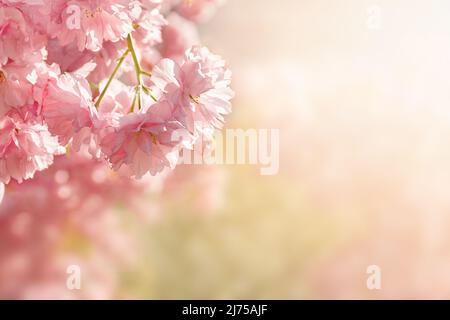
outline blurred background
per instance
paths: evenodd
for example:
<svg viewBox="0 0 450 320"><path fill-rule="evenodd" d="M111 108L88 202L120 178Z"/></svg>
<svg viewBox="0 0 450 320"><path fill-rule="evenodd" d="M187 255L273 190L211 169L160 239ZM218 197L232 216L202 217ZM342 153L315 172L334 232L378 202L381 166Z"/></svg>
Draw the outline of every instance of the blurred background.
<svg viewBox="0 0 450 320"><path fill-rule="evenodd" d="M280 173L275 176L260 176L257 167L219 166L220 182L208 181L215 186L214 204L205 216L192 202L208 197L196 182L180 188L185 199L170 201L171 207L148 232L148 268L151 291L142 290L142 296L153 298L253 298L263 299L356 298L450 298L450 85L450 2L443 0L357 0L339 1L317 0L246 1L230 0L200 30L203 43L227 59L234 74L235 101L233 114L227 121L228 128L280 128ZM381 290L368 290L366 269L371 265L378 265L381 271ZM200 170L199 175L212 176Z"/></svg>
<svg viewBox="0 0 450 320"><path fill-rule="evenodd" d="M159 188L159 197L139 205L148 223L141 223L131 209L119 208L116 213L135 238L133 263L120 267L112 263L101 264L95 259L91 262L101 269L97 274L114 273L119 278L108 296L119 298L160 299L335 299L450 298L450 102L450 2L443 0L352 0L340 1L318 0L228 0L212 19L200 26L200 37L204 44L226 59L234 73L234 112L226 121L227 128L280 129L280 172L273 176L260 176L259 166L244 165L200 166L181 166ZM366 284L370 264L381 269L381 290L369 290ZM63 237L67 248L83 251L80 238L73 240L67 230ZM88 297L104 297L98 292L106 288L99 286L91 289L98 293Z"/></svg>

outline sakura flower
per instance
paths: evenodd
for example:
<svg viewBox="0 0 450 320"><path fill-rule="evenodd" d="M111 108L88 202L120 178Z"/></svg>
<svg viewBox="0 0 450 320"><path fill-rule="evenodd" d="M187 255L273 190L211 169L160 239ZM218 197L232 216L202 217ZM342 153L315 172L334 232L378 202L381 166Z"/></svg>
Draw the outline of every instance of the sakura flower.
<svg viewBox="0 0 450 320"><path fill-rule="evenodd" d="M98 109L99 117L107 117L113 115L116 117L121 117L127 114L130 109L132 105L134 92L131 87L127 86L122 82L117 80L113 80L109 85L109 89L106 93L103 99L101 104ZM102 91L106 84L104 82L99 85Z"/></svg>
<svg viewBox="0 0 450 320"><path fill-rule="evenodd" d="M0 0L0 3L4 3L9 7L13 7L19 9L22 14L27 22L33 30L34 37L40 34L40 40L46 40L45 36L50 20L50 7L47 0Z"/></svg>
<svg viewBox="0 0 450 320"><path fill-rule="evenodd" d="M53 18L48 32L53 36L59 39L61 46L65 46L73 42L77 44L78 49L82 51L86 49L97 52L101 50L103 42L108 41L116 42L124 38L133 31L133 20L139 16L140 12L139 4L137 1L119 0L88 0L84 1L76 0L57 0L55 5L50 13Z"/></svg>
<svg viewBox="0 0 450 320"><path fill-rule="evenodd" d="M226 68L226 64L224 60L219 56L211 53L207 47L194 46L186 52L186 60L194 62L199 63L200 67L200 71L208 77L211 78L214 83L223 82L223 86L229 86L231 82L231 71Z"/></svg>
<svg viewBox="0 0 450 320"><path fill-rule="evenodd" d="M180 65L170 59L163 59L155 68L153 72L152 80L156 87L165 92L167 98L178 108L175 112L177 119L183 123L192 133L196 133L196 123L200 122L203 127L210 127L221 128L225 115L231 112L231 106L230 101L234 95L229 86L231 82L231 73L225 66L225 64L219 56L212 55L207 48L194 47L186 52L185 59Z"/></svg>
<svg viewBox="0 0 450 320"><path fill-rule="evenodd" d="M0 7L0 35L1 39L0 44L0 66L6 64L10 60L17 62L27 61L33 59L36 61L42 58L43 52L39 51L44 47L44 37L33 30L26 21L21 11L12 7Z"/></svg>
<svg viewBox="0 0 450 320"><path fill-rule="evenodd" d="M117 294L119 269L133 261L135 244L120 228L122 219L113 212L119 201L141 216L153 219L161 204L149 204L147 200L163 190L162 183L177 163L180 151L199 144L198 136L210 137L229 111L230 77L223 60L203 49L194 49L185 54L186 49L200 42L195 24L214 1L187 1L193 6L186 6L185 0L0 0L0 244L0 298L22 299L53 298L103 298L124 297ZM83 277L89 280L82 290L66 290L67 266L74 263L82 267ZM148 173L144 180L136 181L128 177L141 178Z"/></svg>
<svg viewBox="0 0 450 320"><path fill-rule="evenodd" d="M130 110L133 103L134 90L130 87L126 86L123 82L114 79L109 85L109 90L107 90L102 102L98 108L98 117L94 124L95 128L96 136L99 141L107 134L111 132L112 128L116 128L120 125L120 121ZM100 86L101 91L105 87L106 83L102 82Z"/></svg>
<svg viewBox="0 0 450 320"><path fill-rule="evenodd" d="M32 92L36 74L35 71L32 67L19 65L12 63L8 63L8 64L0 68L0 117L8 112L11 108L15 108L23 106L27 104L33 104L33 97Z"/></svg>
<svg viewBox="0 0 450 320"><path fill-rule="evenodd" d="M92 95L87 81L75 75L69 74L63 74L54 82L48 83L47 93L42 108L42 113L50 132L58 137L61 144L65 145L71 142L75 150L78 151L82 143L90 143L92 136L92 131L93 124L97 116L97 113L92 100Z"/></svg>
<svg viewBox="0 0 450 320"><path fill-rule="evenodd" d="M82 70L88 80L97 83L108 78L116 65L117 61L126 49L126 45L125 41L114 42L108 41L104 42L101 50L97 52L86 50L80 51L75 43L72 43L62 47L57 39L49 40L48 47L48 63L56 63L61 67L61 71L80 74ZM84 72L83 70L87 70L89 72ZM132 69L131 65L128 69Z"/></svg>
<svg viewBox="0 0 450 320"><path fill-rule="evenodd" d="M171 109L167 102L159 102L150 107L149 111L144 113L132 113L128 114L121 119L119 126L103 138L101 144L102 150L114 169L117 170L123 165L129 168L133 176L140 178L149 171L152 176L159 173L166 167L174 168L178 160L180 142L173 138L173 135L176 130L183 130L182 125L177 121L171 119L170 111Z"/></svg>
<svg viewBox="0 0 450 320"><path fill-rule="evenodd" d="M49 66L43 62L26 65L19 65L15 63L9 63L0 69L0 117L11 111L30 106L36 106L39 110L44 96L49 79L55 79L60 72L58 65Z"/></svg>
<svg viewBox="0 0 450 320"><path fill-rule="evenodd" d="M0 121L0 182L8 184L12 177L19 182L33 177L36 171L41 171L49 167L53 162L54 155L63 153L64 149L59 144L56 137L51 135L46 126L32 121L26 122L18 115L14 114L3 117Z"/></svg>
<svg viewBox="0 0 450 320"><path fill-rule="evenodd" d="M48 50L47 63L55 63L59 65L61 69L61 72L74 72L93 60L96 54L92 51L88 50L79 51L77 45L74 43L69 44L66 46L61 46L58 40L52 39L48 41L47 50Z"/></svg>
<svg viewBox="0 0 450 320"><path fill-rule="evenodd" d="M162 42L162 27L168 23L156 7L155 9L148 11L143 11L141 16L136 22L136 29L134 38L142 45L146 45L153 46Z"/></svg>

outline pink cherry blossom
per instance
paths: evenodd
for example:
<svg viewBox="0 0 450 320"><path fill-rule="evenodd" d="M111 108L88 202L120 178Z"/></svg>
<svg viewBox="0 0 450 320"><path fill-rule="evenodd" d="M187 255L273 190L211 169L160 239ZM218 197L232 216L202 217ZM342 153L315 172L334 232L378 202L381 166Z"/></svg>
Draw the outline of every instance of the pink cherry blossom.
<svg viewBox="0 0 450 320"><path fill-rule="evenodd" d="M179 141L173 138L173 133L177 130L184 130L178 121L172 120L169 118L171 107L167 102L157 103L150 107L149 111L144 113L131 113L123 117L120 121L120 125L102 139L101 146L103 151L116 171L123 165L127 166L135 177L139 178L148 172L153 175L157 174L167 167L172 168L175 166L178 160L179 146Z"/></svg>
<svg viewBox="0 0 450 320"><path fill-rule="evenodd" d="M32 94L33 84L33 68L27 66L23 66L11 63L10 63L0 68L0 116L6 114L11 108L15 108L23 106L26 104L33 104L33 98Z"/></svg>
<svg viewBox="0 0 450 320"><path fill-rule="evenodd" d="M31 40L35 41L38 39L44 42L43 44L44 46L47 39L46 33L50 20L50 8L49 1L45 0L0 0L0 3L4 3L7 6L16 8L20 10L29 26L29 30L33 32L33 36L38 38Z"/></svg>
<svg viewBox="0 0 450 320"><path fill-rule="evenodd" d="M87 81L75 75L69 74L63 74L54 82L48 83L47 93L42 108L42 113L50 132L58 137L61 144L66 146L70 141L77 152L80 148L82 143L89 144L92 138L92 128L97 116L97 112L94 106L90 89Z"/></svg>
<svg viewBox="0 0 450 320"><path fill-rule="evenodd" d="M59 74L59 67L56 65L49 66L42 62L25 65L14 63L9 63L0 68L0 116L4 115L13 108L19 108L24 106L42 102L42 96L49 79Z"/></svg>
<svg viewBox="0 0 450 320"><path fill-rule="evenodd" d="M15 112L0 119L0 182L8 184L12 177L19 182L33 177L36 171L40 171L45 169L53 163L54 155L60 154L65 151L59 144L56 137L52 136L45 125L35 123L31 120L26 122L20 115Z"/></svg>
<svg viewBox="0 0 450 320"><path fill-rule="evenodd" d="M116 0L88 0L84 1L74 0L69 1L65 0L57 0L50 14L53 18L49 30L50 35L59 39L61 45L65 46L73 42L77 44L78 49L81 51L88 49L92 51L100 51L104 41L109 41L116 42L124 38L133 31L133 19L137 18L140 12L138 1ZM77 16L78 10L71 11L70 8L79 8L80 16Z"/></svg>
<svg viewBox="0 0 450 320"><path fill-rule="evenodd" d="M134 37L139 44L144 45L153 46L162 42L162 27L168 24L164 17L160 12L158 8L151 10L144 10L139 18L135 23L136 26L135 37Z"/></svg>
<svg viewBox="0 0 450 320"><path fill-rule="evenodd" d="M231 73L225 66L225 64L220 57L212 54L205 48L195 47L186 52L184 61L180 64L168 59L163 59L155 68L153 72L152 80L157 87L165 92L166 95L177 108L175 112L179 120L193 133L196 131L195 126L196 122L201 122L202 126L206 127L210 126L218 128L222 126L225 115L231 112L231 106L230 101L234 95L229 86L231 82Z"/></svg>
<svg viewBox="0 0 450 320"><path fill-rule="evenodd" d="M109 89L105 95L102 104L98 107L99 116L100 118L105 117L110 117L119 118L125 115L129 112L132 105L133 96L134 90L130 87L126 85L122 82L117 80L113 80L110 85ZM105 83L101 83L99 88L104 88ZM112 125L114 125L113 122L108 122Z"/></svg>
<svg viewBox="0 0 450 320"><path fill-rule="evenodd" d="M119 271L135 259L136 247L131 233L123 232L119 217L113 212L118 202L137 212L140 219L154 218L162 206L159 202L150 203L146 200L164 191L163 184L177 164L180 151L198 144L200 135L208 140L216 128L220 128L224 116L231 111L229 102L233 94L230 88L231 74L222 59L201 47L196 25L219 1L191 1L189 6L182 0L0 0L0 244L0 298L25 299L59 298L72 299L110 298L117 297ZM66 266L73 263L80 265L87 280L80 291L68 291L66 287ZM74 236L83 242L83 252L66 248ZM205 185L190 177L185 177L199 185L195 188L204 189Z"/></svg>
<svg viewBox="0 0 450 320"><path fill-rule="evenodd" d="M47 60L48 64L55 63L59 65L61 69L61 72L74 72L92 61L96 55L93 51L87 50L80 51L75 43L71 43L65 46L61 46L59 41L56 39L51 39L48 41L47 48L48 53Z"/></svg>
<svg viewBox="0 0 450 320"><path fill-rule="evenodd" d="M43 57L41 50L44 46L45 38L30 27L21 11L12 7L0 7L0 35L1 39L0 44L0 67L8 62L8 60L12 60L16 62L21 62L29 60L38 60Z"/></svg>
<svg viewBox="0 0 450 320"><path fill-rule="evenodd" d="M109 41L105 41L100 51L96 52L86 49L80 52L75 43L68 44L67 46L61 46L58 40L50 40L48 44L48 54L47 63L55 63L59 65L62 72L67 72L81 74L89 80L95 83L98 83L105 79L107 79L115 67L118 59L126 51L126 45L125 41L113 42ZM127 69L133 69L130 65Z"/></svg>

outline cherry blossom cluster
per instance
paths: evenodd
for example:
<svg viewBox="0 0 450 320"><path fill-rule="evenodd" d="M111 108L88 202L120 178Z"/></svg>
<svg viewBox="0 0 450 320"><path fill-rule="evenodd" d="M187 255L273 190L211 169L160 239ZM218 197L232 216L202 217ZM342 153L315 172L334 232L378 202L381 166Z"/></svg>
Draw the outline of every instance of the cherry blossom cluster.
<svg viewBox="0 0 450 320"><path fill-rule="evenodd" d="M148 0L136 1L114 0L0 0L0 243L0 298L84 298L118 298L120 272L135 263L139 242L121 219L124 207L138 215L140 224L157 218L167 202L179 197L180 188L193 183L202 188L198 211L212 211L218 192L218 176L214 168L194 168L180 165L173 172L180 151L212 138L211 131L221 127L226 114L230 112L230 73L222 59L200 46L196 25L208 18L222 2L217 0ZM83 290L68 290L66 286L67 267L74 264L83 269Z"/></svg>
<svg viewBox="0 0 450 320"><path fill-rule="evenodd" d="M198 0L0 0L0 199L4 192L4 184L17 183L33 178L36 172L47 169L58 155L82 153L89 154L93 160L107 164L113 169L131 177L140 178L148 173L155 175L167 168L174 168L183 149L192 148L198 140L208 141L212 137L211 132L222 127L225 115L231 112L231 73L222 59L198 43L194 23L203 20L221 1Z"/></svg>

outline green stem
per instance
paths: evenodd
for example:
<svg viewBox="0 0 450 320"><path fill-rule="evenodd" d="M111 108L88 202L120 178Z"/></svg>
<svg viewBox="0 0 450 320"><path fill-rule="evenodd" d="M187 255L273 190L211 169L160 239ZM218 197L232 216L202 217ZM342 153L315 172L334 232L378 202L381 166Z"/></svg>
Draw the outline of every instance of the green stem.
<svg viewBox="0 0 450 320"><path fill-rule="evenodd" d="M142 82L141 73L142 73L141 68L138 57L133 44L133 40L131 34L128 34L127 39L128 49L131 53L133 60L135 68L136 76L138 85L137 88L137 93L138 105L139 111L141 108L141 98L140 94L142 86Z"/></svg>
<svg viewBox="0 0 450 320"><path fill-rule="evenodd" d="M135 92L134 95L130 109L129 109L128 113L133 112L137 97L137 92Z"/></svg>
<svg viewBox="0 0 450 320"><path fill-rule="evenodd" d="M127 37L128 50L130 51L134 62L136 76L138 85L137 86L137 92L138 106L140 110L141 108L141 90L143 90L148 94L150 94L151 98L156 102L157 100L151 93L149 89L145 87L145 86L142 81L142 75L149 77L151 77L151 73L143 70L142 69L139 62L136 51L133 44L133 40L131 35L130 33Z"/></svg>
<svg viewBox="0 0 450 320"><path fill-rule="evenodd" d="M150 77L152 76L151 72L149 72L141 70L141 74L145 76Z"/></svg>
<svg viewBox="0 0 450 320"><path fill-rule="evenodd" d="M150 96L155 102L159 101L157 99L152 93L150 89L151 88L149 88L144 85L143 88L144 92L149 95L150 95Z"/></svg>
<svg viewBox="0 0 450 320"><path fill-rule="evenodd" d="M127 37L127 45L128 47L124 54L120 57L116 66L107 83L103 89L97 100L95 104L96 108L98 108L108 89L128 54L131 53L134 64L136 75L138 85L137 85L135 94L133 100L131 109L133 109L135 104L136 100L138 100L138 106L141 110L141 91L144 90L148 95L149 93L151 97L154 101L158 100L153 96L148 88L146 88L142 81L142 75L146 76L151 77L151 73L143 70L141 68L137 54L133 44L133 39L130 33Z"/></svg>
<svg viewBox="0 0 450 320"><path fill-rule="evenodd" d="M131 35L132 34L128 34L127 39L128 49L131 53L134 63L135 69L138 85L140 85L142 84L141 73L142 73L138 57L134 48L133 41Z"/></svg>
<svg viewBox="0 0 450 320"><path fill-rule="evenodd" d="M128 48L125 52L118 61L118 62L106 85L102 91L100 95L95 104L96 108L98 108L109 87L116 75L122 64L130 51Z"/></svg>

